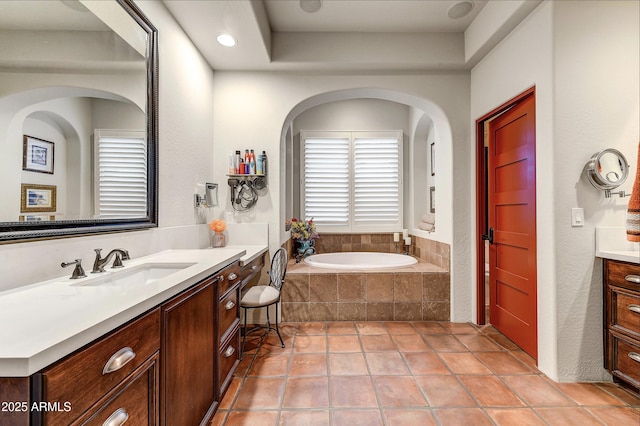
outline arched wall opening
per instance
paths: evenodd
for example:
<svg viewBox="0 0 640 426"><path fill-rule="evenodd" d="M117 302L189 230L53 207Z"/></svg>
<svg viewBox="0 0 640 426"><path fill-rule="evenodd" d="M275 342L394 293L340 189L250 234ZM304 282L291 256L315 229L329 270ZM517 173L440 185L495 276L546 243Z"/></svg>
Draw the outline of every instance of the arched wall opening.
<svg viewBox="0 0 640 426"><path fill-rule="evenodd" d="M298 202L300 182L298 174L294 173L298 163L299 150L293 148L299 143L299 130L293 121L310 110L329 104L358 100L381 100L404 105L408 110L405 134L403 200L403 227L408 229L412 236L429 240L447 247L446 269L453 272L454 264L452 245L453 245L453 162L452 132L449 119L441 108L430 100L398 91L378 88L354 88L327 92L312 96L300 102L288 113L281 129L280 140L280 194L285 195L280 197L279 222L283 223L293 216L297 216L298 208L294 203ZM436 230L428 232L419 227L421 220L433 204L438 206ZM437 173L432 173L431 157L437 149ZM289 236L283 226L280 230L280 240L285 241ZM451 299L450 312L454 312L453 301L455 292L450 288ZM430 186L439 190L430 193ZM435 193L435 198L433 202L428 198Z"/></svg>

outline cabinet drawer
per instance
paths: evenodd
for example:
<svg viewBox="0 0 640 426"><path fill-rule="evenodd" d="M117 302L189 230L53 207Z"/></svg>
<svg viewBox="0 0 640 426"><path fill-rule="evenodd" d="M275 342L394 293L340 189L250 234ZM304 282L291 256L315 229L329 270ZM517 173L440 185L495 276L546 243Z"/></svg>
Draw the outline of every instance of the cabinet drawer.
<svg viewBox="0 0 640 426"><path fill-rule="evenodd" d="M238 285L233 290L228 292L225 296L220 299L218 309L218 334L221 341L226 338L225 334L228 334L229 328L233 326L234 322L238 322L239 318Z"/></svg>
<svg viewBox="0 0 640 426"><path fill-rule="evenodd" d="M612 260L606 260L605 266L606 268L606 279L608 284L628 289L633 291L640 292L640 265Z"/></svg>
<svg viewBox="0 0 640 426"><path fill-rule="evenodd" d="M618 289L610 287L612 302L612 311L611 320L609 325L618 331L630 335L634 338L640 338L640 295L617 290Z"/></svg>
<svg viewBox="0 0 640 426"><path fill-rule="evenodd" d="M218 379L220 395L220 401L232 378L236 367L239 362L239 345L240 341L239 336L239 323L235 329L235 330L228 340L224 342L218 355Z"/></svg>
<svg viewBox="0 0 640 426"><path fill-rule="evenodd" d="M238 261L220 271L218 275L218 285L219 293L218 293L220 297L224 296L227 291L234 285L240 282L240 267Z"/></svg>
<svg viewBox="0 0 640 426"><path fill-rule="evenodd" d="M242 286L244 286L256 275L260 274L261 270L264 266L264 253L252 261L242 267L241 272Z"/></svg>
<svg viewBox="0 0 640 426"><path fill-rule="evenodd" d="M47 425L66 425L83 413L131 373L160 348L160 310L155 310L123 327L117 331L104 337L42 372L42 401L51 402L70 403L73 409L68 412L52 412L47 417Z"/></svg>
<svg viewBox="0 0 640 426"><path fill-rule="evenodd" d="M631 383L636 387L640 387L640 342L625 338L611 332L612 351L613 349L612 360L612 374L621 378Z"/></svg>
<svg viewBox="0 0 640 426"><path fill-rule="evenodd" d="M87 416L88 420L77 423L82 425L101 426L115 424L123 424L118 422L126 419L127 424L153 426L158 424L158 396L155 391L157 388L156 384L158 380L158 368L157 364L158 356L156 353L140 370L135 372L129 380L92 413ZM113 422L108 424L107 419Z"/></svg>

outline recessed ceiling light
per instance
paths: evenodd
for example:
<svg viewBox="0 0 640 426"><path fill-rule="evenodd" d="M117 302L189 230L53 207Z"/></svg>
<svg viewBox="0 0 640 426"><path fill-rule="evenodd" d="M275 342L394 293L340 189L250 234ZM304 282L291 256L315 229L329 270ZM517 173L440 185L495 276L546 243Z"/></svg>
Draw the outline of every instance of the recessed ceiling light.
<svg viewBox="0 0 640 426"><path fill-rule="evenodd" d="M470 13L474 6L473 1L462 1L451 6L447 13L448 17L452 19L458 19L463 17Z"/></svg>
<svg viewBox="0 0 640 426"><path fill-rule="evenodd" d="M219 44L226 47L233 47L237 44L237 40L232 36L230 34L222 33L217 36L216 39Z"/></svg>
<svg viewBox="0 0 640 426"><path fill-rule="evenodd" d="M299 0L300 8L304 11L308 13L314 13L321 9L322 5L322 0Z"/></svg>

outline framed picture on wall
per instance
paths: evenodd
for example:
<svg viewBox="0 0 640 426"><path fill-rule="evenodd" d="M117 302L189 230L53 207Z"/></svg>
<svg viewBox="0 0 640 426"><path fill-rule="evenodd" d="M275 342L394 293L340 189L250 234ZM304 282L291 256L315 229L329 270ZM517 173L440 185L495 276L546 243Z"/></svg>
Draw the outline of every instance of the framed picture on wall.
<svg viewBox="0 0 640 426"><path fill-rule="evenodd" d="M430 164L431 176L434 176L435 174L435 142L432 142L430 146Z"/></svg>
<svg viewBox="0 0 640 426"><path fill-rule="evenodd" d="M431 186L429 190L430 209L430 213L435 213L435 186Z"/></svg>
<svg viewBox="0 0 640 426"><path fill-rule="evenodd" d="M54 174L54 143L27 135L23 135L23 170L43 173Z"/></svg>
<svg viewBox="0 0 640 426"><path fill-rule="evenodd" d="M19 221L23 222L26 221L54 221L55 219L55 215L19 215Z"/></svg>
<svg viewBox="0 0 640 426"><path fill-rule="evenodd" d="M56 186L50 185L28 184L21 184L21 213L50 212L56 212Z"/></svg>

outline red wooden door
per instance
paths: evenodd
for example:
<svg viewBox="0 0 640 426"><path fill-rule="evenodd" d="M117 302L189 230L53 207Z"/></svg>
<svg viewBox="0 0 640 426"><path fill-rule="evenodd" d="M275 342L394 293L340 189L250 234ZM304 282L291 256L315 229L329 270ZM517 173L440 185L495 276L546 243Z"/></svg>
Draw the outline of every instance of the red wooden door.
<svg viewBox="0 0 640 426"><path fill-rule="evenodd" d="M490 323L533 357L537 359L537 304L535 180L535 99L533 95L523 99L510 109L489 123L488 184L488 215L491 240L489 259L490 291Z"/></svg>

